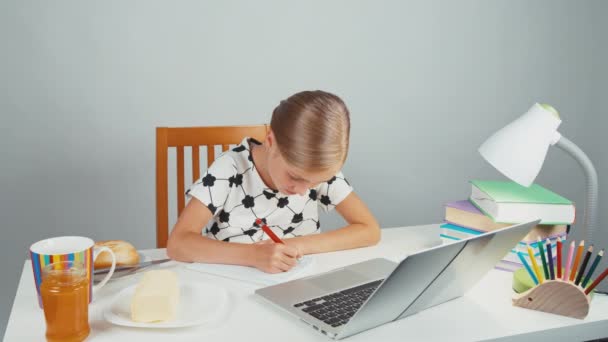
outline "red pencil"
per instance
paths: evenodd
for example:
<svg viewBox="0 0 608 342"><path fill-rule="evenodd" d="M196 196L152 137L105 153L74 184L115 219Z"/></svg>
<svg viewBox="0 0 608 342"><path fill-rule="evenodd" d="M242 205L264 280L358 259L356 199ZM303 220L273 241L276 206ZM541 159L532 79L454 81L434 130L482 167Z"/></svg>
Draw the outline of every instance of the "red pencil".
<svg viewBox="0 0 608 342"><path fill-rule="evenodd" d="M601 274L600 276L596 278L594 282L585 289L585 294L587 294L587 296L608 274L608 268L606 268Z"/></svg>
<svg viewBox="0 0 608 342"><path fill-rule="evenodd" d="M557 263L557 278L560 279L562 278L562 265L561 267L562 261L561 262L562 256L562 244L561 237L558 237L557 242L557 257L556 255Z"/></svg>
<svg viewBox="0 0 608 342"><path fill-rule="evenodd" d="M276 243L280 243L284 244L284 242L264 223L263 222L261 219L256 219L256 223L257 225L261 225L262 230Z"/></svg>

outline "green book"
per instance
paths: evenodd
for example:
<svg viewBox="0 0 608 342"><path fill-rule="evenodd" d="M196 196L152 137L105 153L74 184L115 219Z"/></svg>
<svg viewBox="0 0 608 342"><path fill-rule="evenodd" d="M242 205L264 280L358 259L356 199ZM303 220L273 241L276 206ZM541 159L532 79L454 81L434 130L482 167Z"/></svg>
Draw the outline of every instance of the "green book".
<svg viewBox="0 0 608 342"><path fill-rule="evenodd" d="M533 184L528 188L511 181L495 181L471 180L472 189L470 200L477 208L496 222L513 224L525 222L541 218L541 224L573 224L575 217L575 206L571 201L537 184Z"/></svg>

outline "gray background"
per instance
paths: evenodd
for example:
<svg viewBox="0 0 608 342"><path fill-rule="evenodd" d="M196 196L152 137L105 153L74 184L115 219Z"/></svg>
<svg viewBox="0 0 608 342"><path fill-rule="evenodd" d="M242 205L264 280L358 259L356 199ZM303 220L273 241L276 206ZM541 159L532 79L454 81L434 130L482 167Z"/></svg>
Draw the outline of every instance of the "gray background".
<svg viewBox="0 0 608 342"><path fill-rule="evenodd" d="M536 101L554 104L564 121L559 130L582 148L594 162L600 178L600 232L594 242L599 246L608 246L606 202L608 158L603 148L608 142L604 134L608 124L605 108L607 71L608 1L319 1L297 2L273 1L179 1L70 1L36 2L7 0L0 2L0 228L3 234L0 243L0 333L4 330L29 244L52 235L80 234L96 239L126 239L142 249L155 247L154 127L159 126L254 124L265 123L280 100L301 89L324 89L342 96L352 111L352 147L344 171L384 227L440 222L445 201L465 198L470 190L468 179L503 179L475 152L479 144L497 129L523 113ZM551 149L537 182L577 202L582 208L585 183L577 163L557 149ZM322 221L327 229L341 224L334 215Z"/></svg>

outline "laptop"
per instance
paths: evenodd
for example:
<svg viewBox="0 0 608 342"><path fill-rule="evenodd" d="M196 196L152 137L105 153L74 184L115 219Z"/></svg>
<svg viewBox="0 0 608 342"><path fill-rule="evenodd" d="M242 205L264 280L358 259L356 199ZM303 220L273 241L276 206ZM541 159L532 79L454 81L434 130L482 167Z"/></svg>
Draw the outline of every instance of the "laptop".
<svg viewBox="0 0 608 342"><path fill-rule="evenodd" d="M255 294L295 316L331 339L341 339L386 323L400 319L461 296L476 283L522 240L540 220L515 225L452 243L438 246L409 255L399 263L382 258L373 259L323 273L255 290Z"/></svg>

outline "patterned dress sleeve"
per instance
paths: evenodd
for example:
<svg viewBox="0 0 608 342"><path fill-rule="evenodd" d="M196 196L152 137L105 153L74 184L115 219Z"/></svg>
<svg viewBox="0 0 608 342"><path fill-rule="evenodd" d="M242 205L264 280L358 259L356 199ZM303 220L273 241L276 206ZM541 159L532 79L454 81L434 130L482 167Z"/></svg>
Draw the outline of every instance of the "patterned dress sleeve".
<svg viewBox="0 0 608 342"><path fill-rule="evenodd" d="M229 195L231 189L230 184L237 176L237 171L235 161L228 155L222 155L215 160L202 177L193 183L186 191L186 195L189 200L192 197L196 198L209 208L211 212L215 215L223 208Z"/></svg>
<svg viewBox="0 0 608 342"><path fill-rule="evenodd" d="M320 184L318 188L317 200L319 206L324 212L328 212L332 210L353 191L353 188L340 171L331 179Z"/></svg>

